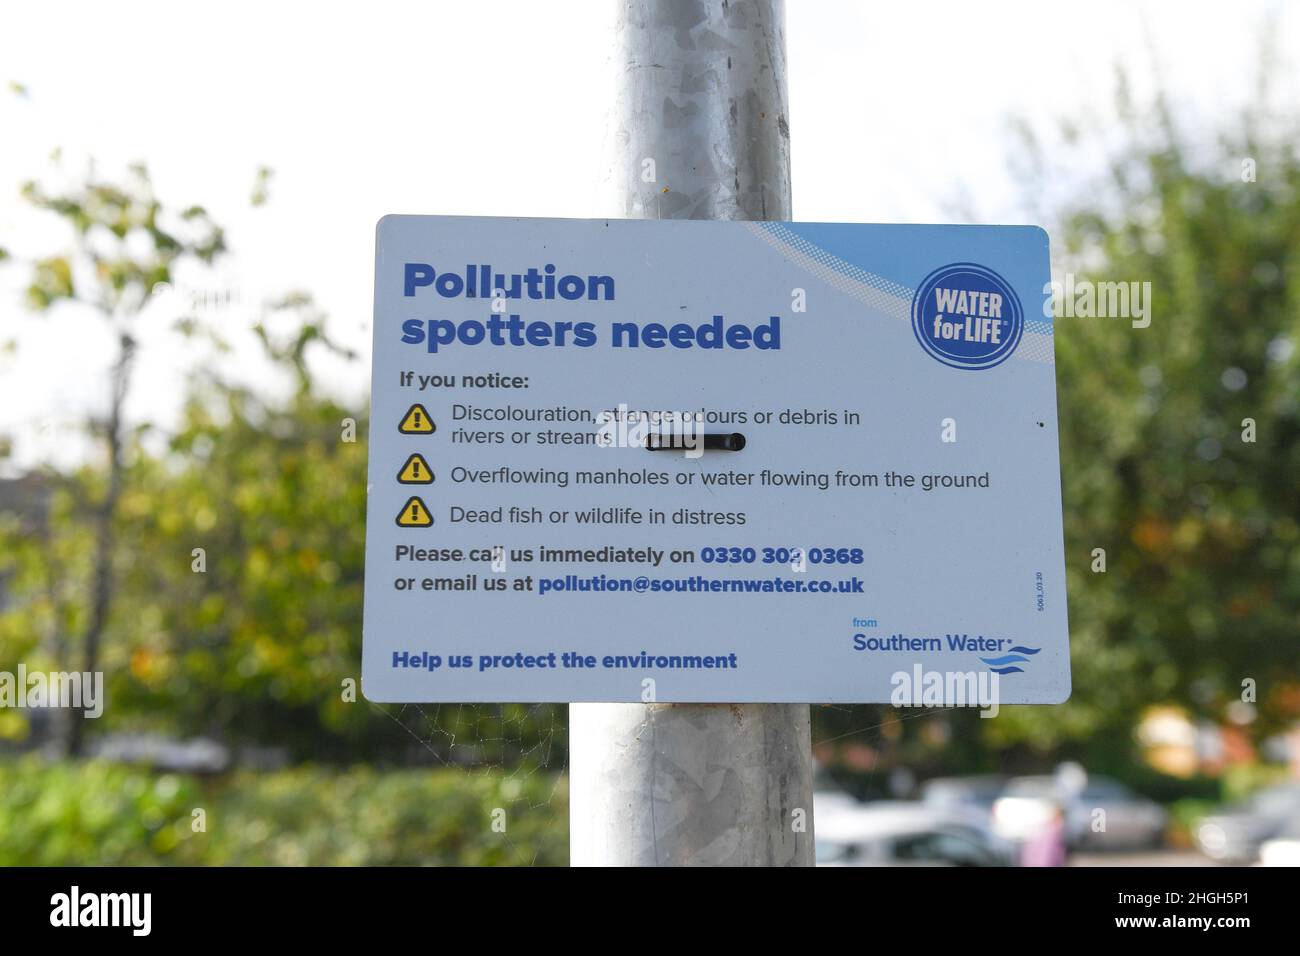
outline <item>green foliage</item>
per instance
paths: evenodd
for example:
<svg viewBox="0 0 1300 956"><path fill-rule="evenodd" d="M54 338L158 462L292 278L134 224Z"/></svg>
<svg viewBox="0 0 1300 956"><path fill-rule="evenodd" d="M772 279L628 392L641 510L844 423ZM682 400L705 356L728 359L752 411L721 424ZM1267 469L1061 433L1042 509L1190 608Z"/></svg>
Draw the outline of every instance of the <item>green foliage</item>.
<svg viewBox="0 0 1300 956"><path fill-rule="evenodd" d="M1257 739L1300 717L1297 636L1300 599L1300 159L1284 126L1253 121L1209 151L1188 149L1165 108L1147 116L1121 100L1128 141L1112 160L1107 178L1048 222L1060 268L1080 280L1151 282L1151 327L1134 329L1128 319L1062 318L1056 332L1074 697L1061 707L1006 707L996 721L973 714L899 714L887 708L816 708L814 739L867 747L854 758L869 766L905 765L924 773L1026 768L1066 755L1115 773L1134 757L1134 726L1149 705L1174 702L1207 719L1222 720L1249 677L1258 687ZM110 709L94 729L146 728L285 746L295 756L320 760L378 759L561 766L563 708L458 705L401 713L343 699L343 682L359 676L365 477L364 444L342 441L344 419L365 417L321 393L311 373L311 352L330 347L324 317L307 296L295 292L269 308L294 317L288 334L270 313L253 328L262 347L294 384L289 398L275 399L207 377L196 377L179 426L162 446L147 429L124 435L120 490L111 518L113 600L102 640ZM29 186L28 197L73 225L74 248L35 264L28 296L39 309L73 299L116 314L139 304L185 254L206 262L224 250L224 238L199 206L167 217L139 169L123 186L98 182L56 197ZM0 515L0 568L10 603L0 617L0 666L76 667L74 636L88 629L97 537L91 512L108 494L110 475L95 463L70 474L45 476L52 493L47 523L36 531L18 515ZM0 737L20 738L27 730L23 714L0 713ZM1093 548L1107 551L1106 574L1091 571ZM1254 182L1238 175L1247 156L1257 164ZM1244 419L1254 421L1255 442L1241 440ZM191 568L201 547L207 567ZM1075 129L1076 145L1094 141Z"/></svg>
<svg viewBox="0 0 1300 956"><path fill-rule="evenodd" d="M366 704L342 701L342 680L357 677L365 508L365 446L339 441L346 410L327 400L299 396L283 407L268 406L243 390L214 388L204 400L192 399L166 459L137 454L125 484L117 523L119 608L109 623L106 664L116 708L157 718L163 725L186 732L204 731L307 748L322 724L341 732L371 721Z"/></svg>
<svg viewBox="0 0 1300 956"><path fill-rule="evenodd" d="M1217 145L1189 145L1163 102L1148 112L1135 108L1121 88L1117 112L1123 135L1103 182L1089 184L1078 200L1046 213L1058 277L1072 271L1077 282L1150 282L1152 295L1150 327L1134 328L1129 318L1057 318L1055 328L1073 697L1060 707L1004 707L995 721L971 713L889 715L886 708L814 709L815 738L870 744L878 768L899 764L934 773L999 767L1017 771L1073 755L1095 770L1130 769L1137 750L1133 730L1147 707L1174 702L1199 719L1228 720L1248 678L1256 683L1257 705L1249 731L1257 742L1300 719L1300 255L1300 165L1292 121L1265 114L1245 117L1240 130L1225 130ZM1067 177L1051 166L1047 152L1031 143L1024 157L1028 195L1044 196ZM1080 149L1117 139L1112 126L1066 130L1065 141ZM1106 550L1106 573L1091 570L1096 547ZM1247 418L1254 422L1254 442L1242 440Z"/></svg>
<svg viewBox="0 0 1300 956"><path fill-rule="evenodd" d="M115 861L127 864L145 862L153 856L156 844L176 842L161 834L181 815L189 816L188 806L199 805L198 789L194 782L174 775L153 776L106 764L46 764L32 757L17 761L0 761L0 860L5 865L81 865L102 861Z"/></svg>
<svg viewBox="0 0 1300 956"><path fill-rule="evenodd" d="M49 764L35 758L0 760L0 866L31 865L562 865L567 863L567 806L563 778L556 774L472 774L457 770L403 770L382 772L364 766L335 771L307 765L284 771L213 778L166 774L97 762ZM195 810L202 810L202 832L195 832ZM506 830L492 828L495 809Z"/></svg>
<svg viewBox="0 0 1300 956"><path fill-rule="evenodd" d="M191 206L177 216L170 216L154 195L146 167L136 164L122 183L114 183L92 176L72 190L53 194L36 182L27 182L22 189L25 200L62 218L73 230L73 246L66 252L35 261L27 295L29 306L41 312L62 301L78 301L110 315L139 312L158 284L171 282L175 265L188 256L210 265L226 248L224 234L201 206ZM76 266L86 265L87 283L83 289L76 278Z"/></svg>
<svg viewBox="0 0 1300 956"><path fill-rule="evenodd" d="M1148 118L1133 114L1129 138L1137 144L1111 164L1108 205L1091 200L1067 213L1056 235L1062 266L1080 279L1151 282L1151 327L1136 329L1125 319L1058 319L1057 326L1062 462L1076 699L1057 722L1061 731L1101 735L1126 727L1149 704L1176 700L1198 716L1221 720L1249 677L1258 687L1257 739L1300 718L1300 651L1295 640L1300 616L1300 356L1300 163L1291 136L1257 133L1251 124L1207 160L1196 161L1165 109ZM1090 570L1093 548L1107 550L1106 574ZM1242 158L1258 162L1257 181L1242 180ZM1248 419L1254 423L1255 441L1243 440Z"/></svg>
<svg viewBox="0 0 1300 956"><path fill-rule="evenodd" d="M254 207L259 207L265 205L269 198L269 192L270 182L273 176L273 169L261 165L257 170L254 183L250 195L250 204Z"/></svg>
<svg viewBox="0 0 1300 956"><path fill-rule="evenodd" d="M351 761L362 751L372 758L471 763L512 761L527 769L550 757L550 746L563 736L563 709L511 705L432 709L394 716L358 697L366 485L365 418L321 393L310 370L313 351L354 359L326 334L326 317L307 293L293 292L267 304L252 328L266 356L293 384L288 398L273 398L203 373L192 378L179 426L162 444L150 425L128 430L121 418L135 345L130 325L183 258L210 262L225 249L224 235L199 205L172 215L154 198L146 171L137 166L121 184L95 178L57 195L28 183L26 199L64 219L74 236L69 250L33 264L27 299L43 311L62 301L88 306L118 329L119 356L112 373L113 409L95 429L110 450L108 469L97 461L66 474L46 473L49 512L35 525L30 514L0 514L0 576L8 603L0 617L0 666L103 670L110 707L102 721L71 724L90 733L146 729L174 735L209 735L235 746L250 743L282 747L295 757ZM30 730L25 712L0 712L0 739L24 739ZM224 348L221 330L183 317L172 328ZM263 200L271 171L258 175Z"/></svg>
<svg viewBox="0 0 1300 956"><path fill-rule="evenodd" d="M110 707L89 733L145 729L184 736L204 734L232 743L283 746L293 757L351 761L361 752L372 758L445 763L563 766L564 708L545 705L482 705L399 712L370 705L359 694L366 468L364 416L354 426L358 441L343 441L350 410L315 390L307 370L306 345L328 343L308 300L293 299L296 332L282 339L266 336L267 351L298 385L288 399L274 399L207 377L195 378L178 427L160 454L149 432L135 433L125 455L122 489L112 526L115 600L104 630L102 661ZM75 669L68 635L80 631L89 612L94 532L87 504L101 499L106 478L101 467L89 465L69 475L47 477L53 490L47 520L38 533L21 515L0 513L0 569L11 604L0 616L0 668ZM23 739L28 731L25 712L0 712L0 738Z"/></svg>
<svg viewBox="0 0 1300 956"><path fill-rule="evenodd" d="M108 406L101 415L92 414L83 424L104 449L106 463L103 476L83 472L79 480L56 482L70 487L73 506L80 511L74 529L84 541L75 555L94 554L93 563L85 577L73 578L88 594L75 626L80 633L73 640L64 629L70 622L55 622L49 649L68 668L72 654L80 655L78 671L101 671L101 649L115 595L114 568L119 549L114 537L126 470L125 453L129 444L125 416L137 344L136 323L157 290L169 286L175 268L188 259L209 265L225 250L224 234L201 207L193 206L174 216L155 198L146 168L136 164L120 184L102 180L92 170L80 184L61 192L49 192L37 182L26 182L21 193L29 203L60 218L73 234L66 250L32 262L26 302L36 311L46 314L62 303L77 306L111 328L116 344L115 355L108 372ZM65 751L78 754L83 746L84 722L63 722ZM66 583L53 580L63 573L60 565L47 565L46 599ZM83 525L90 527L90 540L84 540ZM63 606L76 607L78 602L70 598Z"/></svg>

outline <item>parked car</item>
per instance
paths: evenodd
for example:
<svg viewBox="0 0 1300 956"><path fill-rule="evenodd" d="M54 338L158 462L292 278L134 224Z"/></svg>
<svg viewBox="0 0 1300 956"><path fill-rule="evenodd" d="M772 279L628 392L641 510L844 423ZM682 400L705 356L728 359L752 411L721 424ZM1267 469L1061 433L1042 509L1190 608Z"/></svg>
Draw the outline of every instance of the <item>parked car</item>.
<svg viewBox="0 0 1300 956"><path fill-rule="evenodd" d="M813 799L814 803L814 825L824 817L830 818L839 814L859 809L866 804L845 791L833 788L814 789Z"/></svg>
<svg viewBox="0 0 1300 956"><path fill-rule="evenodd" d="M973 775L964 777L933 778L921 786L920 798L923 803L936 807L957 808L980 811L990 820L993 806L1004 791L1007 778L997 775Z"/></svg>
<svg viewBox="0 0 1300 956"><path fill-rule="evenodd" d="M849 806L837 801L833 804L815 804L816 863L827 866L1005 866L1014 864L1013 848L990 831L981 821L961 812L949 811L913 801L882 801Z"/></svg>
<svg viewBox="0 0 1300 956"><path fill-rule="evenodd" d="M1075 780L1059 775L1012 778L993 806L993 825L996 832L1007 839L1019 842L1027 839L1050 818L1055 808L1060 808L1064 818L1066 841L1070 849L1105 850L1142 848L1162 845L1168 820L1167 812L1155 802L1134 793L1118 781L1105 777L1088 777Z"/></svg>
<svg viewBox="0 0 1300 956"><path fill-rule="evenodd" d="M1282 835L1295 816L1300 816L1300 782L1289 782L1262 789L1248 799L1200 820L1194 830L1194 839L1199 849L1212 859L1227 863L1242 864L1253 863L1258 859L1264 843Z"/></svg>
<svg viewBox="0 0 1300 956"><path fill-rule="evenodd" d="M1276 836L1263 842L1260 847L1259 856L1260 863L1265 866L1276 866L1295 867L1300 866L1300 814L1291 817Z"/></svg>

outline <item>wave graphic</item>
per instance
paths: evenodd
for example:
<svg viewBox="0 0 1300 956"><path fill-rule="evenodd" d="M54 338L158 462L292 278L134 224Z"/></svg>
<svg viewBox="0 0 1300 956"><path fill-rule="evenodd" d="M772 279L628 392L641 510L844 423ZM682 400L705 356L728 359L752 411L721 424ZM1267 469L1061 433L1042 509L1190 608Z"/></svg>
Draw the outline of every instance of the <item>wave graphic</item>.
<svg viewBox="0 0 1300 956"><path fill-rule="evenodd" d="M1008 654L1002 656L993 658L981 657L980 660L986 664L992 666L1000 666L1013 663L1028 663L1031 659L1019 654Z"/></svg>
<svg viewBox="0 0 1300 956"><path fill-rule="evenodd" d="M997 657L979 657L981 661L987 665L992 672L1001 675L1024 672L1023 668L1014 665L1024 663L1031 663L1030 658L1023 655L1034 655L1040 652L1041 648L1033 648L1021 645L1010 648L1011 652Z"/></svg>

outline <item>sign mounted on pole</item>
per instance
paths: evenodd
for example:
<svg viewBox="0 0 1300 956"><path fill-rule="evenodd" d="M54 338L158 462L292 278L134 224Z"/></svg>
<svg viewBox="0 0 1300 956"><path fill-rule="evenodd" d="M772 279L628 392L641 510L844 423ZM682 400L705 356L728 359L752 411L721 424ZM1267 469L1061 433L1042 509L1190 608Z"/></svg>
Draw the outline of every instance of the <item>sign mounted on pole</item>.
<svg viewBox="0 0 1300 956"><path fill-rule="evenodd" d="M1034 227L521 219L391 216L378 223L362 687L377 701L878 702L940 706L1062 702L1070 691L1052 321L1044 290L1049 281L1047 235Z"/></svg>

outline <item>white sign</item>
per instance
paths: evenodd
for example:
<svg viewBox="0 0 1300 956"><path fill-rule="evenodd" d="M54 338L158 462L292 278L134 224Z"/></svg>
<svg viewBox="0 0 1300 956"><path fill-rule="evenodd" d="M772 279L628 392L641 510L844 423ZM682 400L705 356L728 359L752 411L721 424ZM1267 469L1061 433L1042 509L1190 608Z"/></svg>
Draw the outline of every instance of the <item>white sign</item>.
<svg viewBox="0 0 1300 956"><path fill-rule="evenodd" d="M377 701L880 702L937 706L1061 702L1070 689L1053 350L1047 235L1038 228L389 216L378 223L362 687Z"/></svg>

